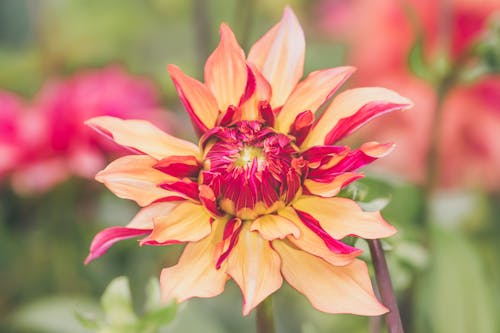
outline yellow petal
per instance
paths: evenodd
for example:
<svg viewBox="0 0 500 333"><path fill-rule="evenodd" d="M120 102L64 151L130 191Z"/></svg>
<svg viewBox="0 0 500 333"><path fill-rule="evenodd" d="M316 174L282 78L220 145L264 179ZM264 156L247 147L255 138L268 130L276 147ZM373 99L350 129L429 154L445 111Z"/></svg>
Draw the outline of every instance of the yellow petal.
<svg viewBox="0 0 500 333"><path fill-rule="evenodd" d="M388 103L401 105L401 109L409 109L412 105L411 101L401 96L395 92L384 88L369 87L358 88L347 90L336 96L317 122L301 146L304 150L310 147L318 145L323 145L326 137L329 133L337 124L341 119L353 116L364 106L369 103ZM360 125L364 124L363 120Z"/></svg>
<svg viewBox="0 0 500 333"><path fill-rule="evenodd" d="M248 60L256 65L270 84L272 88L272 97L270 102L273 108L282 106L303 74L303 70L305 50L305 40L303 31L293 11L288 7L286 7L281 21L267 32L263 37L254 44L249 53Z"/></svg>
<svg viewBox="0 0 500 333"><path fill-rule="evenodd" d="M282 278L280 272L280 258L271 247L269 242L261 237L259 233L250 231L249 223L244 223L243 227L240 233L238 241L235 247L233 248L228 260L227 271L239 286L242 292L244 298L243 315L249 314L258 304L275 291L282 285Z"/></svg>
<svg viewBox="0 0 500 333"><path fill-rule="evenodd" d="M252 222L250 230L253 231L258 231L263 238L270 241L276 239L283 239L289 235L293 235L296 239L300 236L300 232L298 228L294 223L289 220L278 215L263 215Z"/></svg>
<svg viewBox="0 0 500 333"><path fill-rule="evenodd" d="M384 314L389 311L376 298L373 291L367 267L363 261L357 259L345 266L333 266L321 259L302 251L293 248L282 241L273 241L273 246L280 256L282 261L281 271L288 283L308 298L315 309L329 313L347 313L372 316Z"/></svg>
<svg viewBox="0 0 500 333"><path fill-rule="evenodd" d="M388 237L396 233L396 229L385 221L381 216L379 212L363 212L361 208L351 199L338 197L330 198L321 198L313 196L302 196L293 203L293 208L307 213L317 220L326 232L336 239L340 239L348 235L352 234L369 239Z"/></svg>
<svg viewBox="0 0 500 333"><path fill-rule="evenodd" d="M211 231L210 216L202 205L197 204L190 202L182 202L171 211L169 215L155 218L154 221L154 228L151 234L145 239L140 242L147 243L151 241L159 243L163 243L167 242L171 243L188 242L198 241L208 235Z"/></svg>
<svg viewBox="0 0 500 333"><path fill-rule="evenodd" d="M238 106L245 89L247 82L247 70L244 53L231 30L226 24L222 24L220 28L220 42L218 46L207 60L205 67L205 84L211 91L217 100L219 109L224 113L230 105Z"/></svg>
<svg viewBox="0 0 500 333"><path fill-rule="evenodd" d="M122 157L114 161L96 175L96 180L103 183L116 195L121 198L135 200L139 206L146 206L159 199L171 196L180 196L177 192L166 191L157 185L168 180L175 180L176 178L165 174L153 168L153 166L157 161L151 157L144 155L132 155Z"/></svg>
<svg viewBox="0 0 500 333"><path fill-rule="evenodd" d="M154 224L153 222L154 218L165 216L169 215L173 208L175 208L180 202L158 202L150 205L141 209L127 226L128 228L143 229L153 229Z"/></svg>
<svg viewBox="0 0 500 333"><path fill-rule="evenodd" d="M242 113L241 118L243 120L259 120L259 103L263 101L269 101L272 93L270 85L259 70L252 64L248 64L251 70L251 75L253 75L255 82L255 90L251 96L245 101L244 100L240 108Z"/></svg>
<svg viewBox="0 0 500 333"><path fill-rule="evenodd" d="M209 236L197 242L189 243L184 250L177 265L162 270L160 279L162 299L167 302L175 298L179 303L193 297L212 297L218 295L223 292L228 276L223 268L218 270L215 268L214 253L216 245L222 240L222 235L225 221L219 220L215 220L212 225L212 231Z"/></svg>
<svg viewBox="0 0 500 333"><path fill-rule="evenodd" d="M186 155L192 155L199 159L201 154L198 146L190 142L179 139L164 132L145 120L124 120L109 116L103 116L90 119L85 122L89 126L111 137L117 143L123 146L128 147L151 156L158 160L168 156L175 155L181 156Z"/></svg>
<svg viewBox="0 0 500 333"><path fill-rule="evenodd" d="M309 109L314 114L320 106L329 98L350 75L354 72L355 68L346 66L317 71L311 73L301 82L297 85L285 103L276 120L276 129L281 132L288 133L290 126L294 121L298 114Z"/></svg>
<svg viewBox="0 0 500 333"><path fill-rule="evenodd" d="M322 258L331 264L337 266L343 266L353 261L358 256L362 254L362 250L354 251L350 253L344 253L346 254L332 252L325 244L323 240L306 226L304 225L291 207L284 208L278 212L281 216L291 221L299 228L300 236L296 237L289 236L288 240L299 248L309 253Z"/></svg>
<svg viewBox="0 0 500 333"><path fill-rule="evenodd" d="M336 177L330 182L319 182L309 179L304 179L304 185L310 193L318 196L325 197L332 197L338 194L345 184L347 184L354 180L359 179L363 175L359 173L354 173L346 172Z"/></svg>

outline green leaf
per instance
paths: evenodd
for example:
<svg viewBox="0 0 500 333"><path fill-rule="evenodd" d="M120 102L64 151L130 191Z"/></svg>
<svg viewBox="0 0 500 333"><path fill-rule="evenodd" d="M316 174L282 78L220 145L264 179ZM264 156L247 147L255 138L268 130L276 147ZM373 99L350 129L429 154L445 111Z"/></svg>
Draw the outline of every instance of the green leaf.
<svg viewBox="0 0 500 333"><path fill-rule="evenodd" d="M151 278L146 287L146 294L145 313L138 323L141 332L149 332L169 323L175 318L177 311L177 305L174 303L167 305L163 304L160 300L160 286L157 278Z"/></svg>
<svg viewBox="0 0 500 333"><path fill-rule="evenodd" d="M415 40L410 50L408 57L408 65L410 69L416 76L429 82L433 82L433 76L429 66L426 62L424 55L424 40L423 35L419 35Z"/></svg>
<svg viewBox="0 0 500 333"><path fill-rule="evenodd" d="M107 287L101 299L101 304L105 314L106 321L112 326L120 326L133 324L138 320L133 310L130 289L128 279L122 276L121 277L115 278Z"/></svg>

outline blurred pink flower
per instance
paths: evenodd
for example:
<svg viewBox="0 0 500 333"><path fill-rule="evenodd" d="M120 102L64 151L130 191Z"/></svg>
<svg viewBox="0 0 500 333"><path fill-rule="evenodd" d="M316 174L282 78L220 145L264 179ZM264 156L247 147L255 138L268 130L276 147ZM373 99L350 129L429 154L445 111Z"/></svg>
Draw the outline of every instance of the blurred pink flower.
<svg viewBox="0 0 500 333"><path fill-rule="evenodd" d="M391 137L398 146L394 153L379 164L399 173L416 182L423 182L425 178L425 167L429 143L430 130L435 109L436 96L432 86L413 76L407 67L407 58L411 47L417 37L417 33L407 12L413 15L416 22L422 26L424 32L426 56L432 58L448 43L450 56L453 60L480 35L489 15L500 8L497 0L455 0L449 2L449 27L440 17L440 5L446 2L427 0L409 0L406 10L400 2L389 0L365 1L350 1L330 0L321 2L318 11L320 28L337 39L343 38L348 44L349 62L360 68L357 84L370 85L381 85L397 90L415 102L414 112L410 115L403 113L395 113L387 116L383 122L373 122L360 132L361 137L374 137L381 141ZM443 107L442 127L439 142L440 185L445 187L460 186L484 186L490 189L500 188L500 142L497 135L500 131L500 77L487 77L472 86L454 88L447 97ZM439 29L449 29L449 41L441 40Z"/></svg>
<svg viewBox="0 0 500 333"><path fill-rule="evenodd" d="M81 72L67 79L53 79L45 84L29 106L21 107L19 102L10 104L19 106L15 111L10 111L11 116L5 126L13 127L10 136L16 140L18 158L11 162L16 165L12 173L12 180L15 190L21 193L30 193L43 192L72 175L83 177L91 177L106 164L106 155L117 150L114 146L102 140L82 123L90 117L109 115L125 119L146 118L155 123L171 124L174 116L160 109L159 95L152 82L142 78L133 77L118 66L112 66L104 69ZM13 139L3 140L8 143Z"/></svg>
<svg viewBox="0 0 500 333"><path fill-rule="evenodd" d="M23 107L21 100L13 94L6 92L0 91L0 180L2 180L7 172L11 170L15 165L20 156L18 141L18 129L17 120Z"/></svg>

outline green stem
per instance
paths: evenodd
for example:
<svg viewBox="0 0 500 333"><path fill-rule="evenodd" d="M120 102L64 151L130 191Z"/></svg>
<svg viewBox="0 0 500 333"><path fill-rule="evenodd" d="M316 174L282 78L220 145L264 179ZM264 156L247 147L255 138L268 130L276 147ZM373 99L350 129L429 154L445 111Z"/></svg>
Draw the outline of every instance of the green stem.
<svg viewBox="0 0 500 333"><path fill-rule="evenodd" d="M258 305L256 318L257 322L257 333L275 333L274 314L272 301L272 297L267 297L263 302Z"/></svg>
<svg viewBox="0 0 500 333"><path fill-rule="evenodd" d="M372 240L368 240L368 242L373 263L378 287L382 300L382 302L390 311L385 315L385 319L388 330L389 333L404 333L404 332L398 306L392 285L390 276L384 253L380 240L376 239Z"/></svg>

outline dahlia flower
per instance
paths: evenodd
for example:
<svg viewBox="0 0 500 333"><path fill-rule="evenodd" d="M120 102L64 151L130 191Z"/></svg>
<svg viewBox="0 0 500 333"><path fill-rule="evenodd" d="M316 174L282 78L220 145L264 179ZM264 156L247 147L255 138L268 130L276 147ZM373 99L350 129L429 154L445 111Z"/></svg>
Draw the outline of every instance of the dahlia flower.
<svg viewBox="0 0 500 333"><path fill-rule="evenodd" d="M134 153L115 160L95 177L119 197L133 200L143 207L126 227L111 227L97 234L91 245L87 263L103 254L116 241L143 235L140 245L187 244L177 264L161 271L162 299L183 301L193 297L213 297L223 292L226 281L232 278L242 290L244 316L281 286L284 278L290 285L306 296L315 308L325 312L379 315L388 311L374 296L366 264L357 258L362 251L342 242L342 238L351 235L370 239L390 236L396 232L395 228L384 221L379 212L364 212L353 200L336 196L342 188L363 176L357 169L391 152L393 143L367 142L356 150L336 143L369 120L383 113L410 107L411 102L392 91L381 88L361 88L346 90L336 96L320 118L315 121L315 113L354 71L353 67L341 67L312 72L302 82L305 44L303 32L292 10L287 7L280 22L255 43L246 58L230 28L223 23L220 28L220 43L205 63L205 84L186 75L177 66L169 65L168 70L199 137L197 145L166 134L146 121L99 117L91 119L86 123Z"/></svg>

